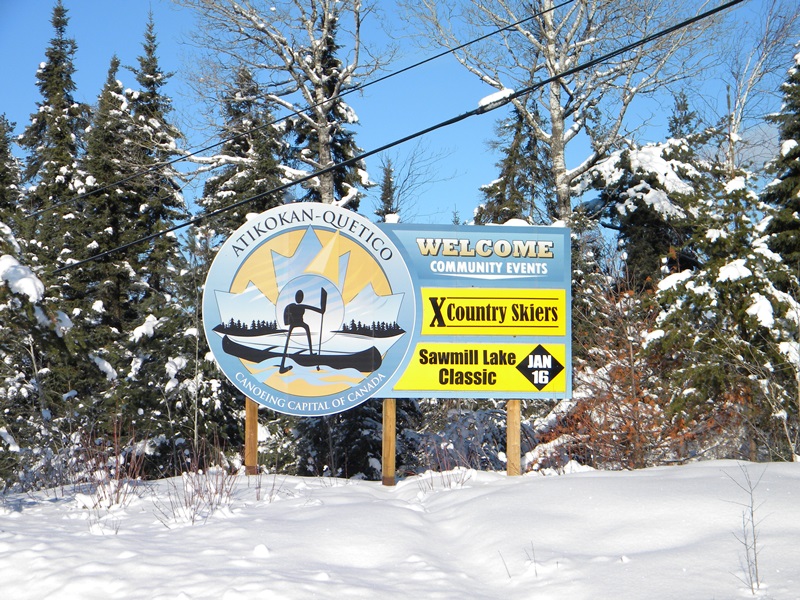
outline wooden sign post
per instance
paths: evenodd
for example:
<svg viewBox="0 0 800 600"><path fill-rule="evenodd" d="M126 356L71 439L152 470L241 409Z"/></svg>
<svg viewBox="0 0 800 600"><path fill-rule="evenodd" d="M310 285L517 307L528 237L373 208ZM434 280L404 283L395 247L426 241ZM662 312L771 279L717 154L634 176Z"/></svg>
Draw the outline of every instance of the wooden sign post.
<svg viewBox="0 0 800 600"><path fill-rule="evenodd" d="M386 486L395 486L396 456L396 399L383 399L382 418L383 427L382 438L382 484Z"/></svg>
<svg viewBox="0 0 800 600"><path fill-rule="evenodd" d="M258 473L257 457L258 437L258 404L250 398L246 398L244 453L244 457L245 471L247 475L254 475Z"/></svg>
<svg viewBox="0 0 800 600"><path fill-rule="evenodd" d="M512 399L507 401L506 409L507 413L507 439L506 443L507 473L508 476L519 476L521 473L521 445L520 441L521 431L521 401L518 399Z"/></svg>

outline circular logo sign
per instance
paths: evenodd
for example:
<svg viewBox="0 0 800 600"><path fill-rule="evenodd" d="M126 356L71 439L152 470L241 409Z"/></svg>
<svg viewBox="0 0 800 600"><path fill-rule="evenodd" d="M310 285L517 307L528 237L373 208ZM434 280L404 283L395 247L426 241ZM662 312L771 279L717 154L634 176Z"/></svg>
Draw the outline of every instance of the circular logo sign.
<svg viewBox="0 0 800 600"><path fill-rule="evenodd" d="M260 404L283 413L301 416L323 416L347 410L378 394L397 369L407 353L414 324L414 295L410 274L398 250L376 225L352 211L317 203L298 203L271 209L246 221L223 245L212 264L207 277L203 299L203 323L211 352L225 375L242 393Z"/></svg>

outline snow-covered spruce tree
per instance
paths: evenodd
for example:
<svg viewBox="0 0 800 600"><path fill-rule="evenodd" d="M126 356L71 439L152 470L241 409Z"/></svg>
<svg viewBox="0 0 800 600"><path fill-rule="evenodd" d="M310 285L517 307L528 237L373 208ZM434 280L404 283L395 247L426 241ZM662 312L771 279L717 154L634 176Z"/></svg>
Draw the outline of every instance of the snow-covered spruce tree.
<svg viewBox="0 0 800 600"><path fill-rule="evenodd" d="M20 182L21 175L19 162L13 154L12 143L14 124L9 122L5 115L0 114L0 220L8 226L13 226L21 197Z"/></svg>
<svg viewBox="0 0 800 600"><path fill-rule="evenodd" d="M161 69L157 54L158 45L154 22L151 14L146 26L143 45L143 54L138 57L138 66L131 69L135 76L139 89L129 93L129 101L135 125L128 143L137 151L137 167L142 170L141 184L148 196L141 198L140 217L136 225L139 231L149 235L160 232L187 216L187 208L181 192L181 175L171 163L179 154L180 131L170 122L172 100L162 92L171 75ZM173 235L164 235L156 238L143 252L144 278L148 286L144 302L153 306L162 306L164 300L172 296L175 277L182 262L178 239Z"/></svg>
<svg viewBox="0 0 800 600"><path fill-rule="evenodd" d="M19 465L19 443L16 437L22 437L22 432L13 433L17 414L21 405L34 403L20 398L35 398L35 391L28 377L34 374L30 371L26 374L19 370L17 362L24 356L24 346L16 344L30 334L26 327L21 325L17 310L24 302L13 296L6 284L6 265L13 265L21 251L6 223L12 223L20 197L19 183L20 177L20 167L12 152L12 142L13 126L4 115L0 115L0 266L0 276L4 284L0 291L0 356L0 433L0 491L15 478Z"/></svg>
<svg viewBox="0 0 800 600"><path fill-rule="evenodd" d="M525 219L532 223L550 223L555 219L557 214L554 198L550 167L545 148L533 134L527 122L515 107L510 117L502 121L498 127L498 140L491 144L500 151L502 157L497 164L499 171L499 177L491 183L481 188L486 201L475 211L475 224L503 223L511 219Z"/></svg>
<svg viewBox="0 0 800 600"><path fill-rule="evenodd" d="M62 413L60 404L55 406L46 393L49 371L40 360L41 355L64 353L63 334L70 321L61 311L49 312L41 303L44 297L44 285L31 269L20 262L21 248L8 226L0 221L0 490L8 486L23 490L59 484L67 481L67 468L72 443L69 437L71 427L70 415Z"/></svg>
<svg viewBox="0 0 800 600"><path fill-rule="evenodd" d="M98 98L86 136L86 152L81 164L87 175L87 192L82 201L83 210L92 228L75 233L80 240L74 258L82 262L66 271L71 284L82 291L71 303L74 325L73 352L84 360L76 365L76 375L89 382L81 390L80 402L85 409L85 440L113 444L122 452L129 451L134 435L131 430L133 408L129 404L132 395L124 379L133 358L129 340L130 334L149 314L143 313L141 301L149 285L144 280L141 248L132 247L106 256L104 252L135 241L145 233L140 227L141 208L150 191L140 174L149 167L141 164L141 148L130 142L136 137L136 127L128 95L117 78L120 62L113 56L104 86Z"/></svg>
<svg viewBox="0 0 800 600"><path fill-rule="evenodd" d="M181 468L185 449L176 447L186 441L175 416L176 397L170 384L176 371L184 364L181 353L192 331L192 321L182 304L180 278L187 265L177 235L157 235L150 243L137 245L129 263L134 284L129 300L132 321L129 329L123 332L126 344L124 364L114 368L117 374L118 395L125 399L120 408L119 420L138 441L147 442L149 466L160 472ZM180 133L170 120L171 100L162 90L170 78L160 67L157 52L158 45L154 22L151 14L145 29L142 54L138 58L138 65L131 68L139 88L125 92L132 123L124 141L126 155L138 176L132 181L134 193L130 208L136 211L135 219L125 225L124 234L136 239L164 231L186 216L187 211L181 192L181 176L171 163L179 154Z"/></svg>
<svg viewBox="0 0 800 600"><path fill-rule="evenodd" d="M197 201L208 213L253 197L261 196L255 200L206 220L189 231L186 237L187 270L182 277L184 305L193 323L193 332L202 332L201 301L202 289L208 269L220 244L245 221L247 213L259 213L282 203L282 195L266 193L281 185L280 158L285 151L283 128L274 126L272 114L248 68L240 67L217 100L223 122L219 133L223 141L219 153L203 161L211 174L205 182L202 197ZM182 398L179 409L186 430L184 435L196 448L202 438L212 439L229 450L236 450L241 446L244 398L225 378L211 358L204 335L194 335L186 339L192 345L183 356L187 363L175 376L175 390ZM266 463L269 468L282 468L293 460L282 452L294 422L290 417L282 416L266 424L269 435L261 451L267 455Z"/></svg>
<svg viewBox="0 0 800 600"><path fill-rule="evenodd" d="M84 215L80 195L84 190L85 176L79 168L88 109L74 100L74 58L77 47L75 41L67 36L68 16L60 0L53 9L51 22L55 33L45 51L45 60L40 65L35 77L42 99L20 139L20 145L26 152L22 182L25 187L20 209L14 222L24 261L36 272L45 287L44 297L37 304L45 314L55 315L58 308L70 309L71 302L83 293L66 273L54 274L54 270L73 261L80 244L80 231L93 225ZM88 392L85 378L76 375L81 369L84 358L72 352L70 345L76 334L72 332L58 342L68 342L69 352L61 344L53 345L49 329L33 329L24 350L36 366L38 402L53 424L61 423L65 432L72 428L76 394L84 397ZM62 335L68 327L56 326L56 331Z"/></svg>
<svg viewBox="0 0 800 600"><path fill-rule="evenodd" d="M777 413L784 421L787 437L794 439L794 459L799 461L800 445L798 438L798 415L800 411L800 341L797 335L797 325L798 315L796 302L800 295L798 283L800 276L800 234L800 52L794 56L794 65L790 68L787 80L782 84L783 102L781 111L766 118L779 126L780 144L779 156L770 164L770 169L777 177L767 186L761 197L773 210L766 229L769 247L781 256L786 269L785 275L778 274L776 286L787 294L784 298L785 304L794 305L793 310L786 311L786 318L793 316L795 322L786 324L780 346L787 367L794 372L794 385L795 401L792 408L782 413L780 408Z"/></svg>
<svg viewBox="0 0 800 600"><path fill-rule="evenodd" d="M615 231L619 249L624 253L624 281L628 289L650 289L661 274L662 261L666 259L678 270L695 266L697 261L687 243L691 233L691 223L685 219L687 206L694 191L694 162L698 160L697 153L709 136L705 133L695 134L699 126L696 116L690 111L684 93L675 97L675 108L669 120L669 141L640 147L631 142L626 150L613 153L605 160L599 162L583 180L599 193L597 197L579 205L578 209L591 219L598 220L605 229Z"/></svg>
<svg viewBox="0 0 800 600"><path fill-rule="evenodd" d="M136 240L142 232L135 227L140 218L142 202L149 190L143 185L139 176L142 168L137 162L138 152L130 142L135 124L122 83L117 78L120 61L115 56L111 62L106 82L98 100L86 138L87 150L82 165L87 174L87 194L83 204L97 229L85 232L83 254L80 258L86 259ZM136 301L142 295L146 285L138 274L141 270L140 250L135 248L122 251L87 263L74 269L75 277L86 280L86 302L92 303L94 324L116 331L115 338L123 335L137 324ZM105 344L93 346L101 351Z"/></svg>
<svg viewBox="0 0 800 600"><path fill-rule="evenodd" d="M772 250L780 254L795 277L800 276L800 51L795 57L795 63L789 71L788 77L781 87L783 94L783 106L778 113L768 116L767 120L777 125L780 133L780 153L771 166L771 170L777 178L767 186L762 197L764 201L774 207L776 211L766 230L771 236L769 243Z"/></svg>
<svg viewBox="0 0 800 600"><path fill-rule="evenodd" d="M293 156L295 166L317 170L347 161L361 153L361 149L356 145L354 132L348 128L357 123L357 117L350 107L339 97L353 86L341 78L346 70L338 55L342 49L336 40L339 24L339 10L334 6L332 10L322 12L314 24L319 36L314 59L318 64L319 90L317 95L322 101L320 106L314 106L308 111L315 115L313 119L304 118L307 113L301 113L294 121L293 132L295 136ZM302 200L337 204L357 211L362 195L360 189L371 185L366 173L364 163L360 161L345 167L341 167L303 184L308 190Z"/></svg>
<svg viewBox="0 0 800 600"><path fill-rule="evenodd" d="M216 235L224 239L245 222L245 216L249 213L258 213L283 203L283 195L267 193L282 184L279 166L286 153L285 128L275 124L270 106L263 101L263 94L248 67L242 66L235 70L233 78L217 99L222 122L219 134L223 141L218 153L203 161L208 164L202 168L211 172L204 184L203 195L197 202L208 213L256 196L260 198L236 208L223 212L204 223L204 227L213 229Z"/></svg>
<svg viewBox="0 0 800 600"><path fill-rule="evenodd" d="M796 413L794 372L781 352L784 343L797 341L797 302L774 286L774 281L789 275L780 257L768 248L764 228L767 221L762 219L767 207L759 204L748 174L740 171L731 175L725 166L710 165L703 172L705 185L691 210L694 232L690 243L697 254L699 264L696 269L673 272L659 282L657 298L663 307L655 330L648 335L652 351L662 354L667 360L673 396L669 407L673 414L683 419L696 437L693 450L711 456L742 457L750 460L788 458L796 451L788 445L782 417Z"/></svg>
<svg viewBox="0 0 800 600"><path fill-rule="evenodd" d="M264 100L298 115L291 118L295 137L292 154L285 165L285 178L292 180L353 157L358 153L350 127L357 122L356 115L341 97L344 92L362 82L379 68L383 61L363 50L362 22L375 8L374 3L360 0L297 0L279 5L261 0L244 2L237 0L174 0L180 4L196 10L200 26L195 33L198 47L207 49L211 62L248 67L264 93ZM307 199L344 205L358 200L361 188L369 183L363 165L352 164L347 167L334 170L306 182Z"/></svg>
<svg viewBox="0 0 800 600"><path fill-rule="evenodd" d="M30 215L41 211L40 217L17 221L21 227L17 234L22 244L28 248L35 265L49 271L68 260L72 247L69 221L80 220L80 208L69 201L83 191L83 178L77 167L82 145L82 132L85 126L88 108L74 100L74 59L77 48L75 41L67 36L68 17L67 11L59 0L53 10L51 22L54 30L54 36L45 52L46 60L41 63L36 74L37 85L42 97L20 139L20 146L27 151L23 176L26 192L23 199L24 213ZM59 287L57 281L51 281L46 285Z"/></svg>

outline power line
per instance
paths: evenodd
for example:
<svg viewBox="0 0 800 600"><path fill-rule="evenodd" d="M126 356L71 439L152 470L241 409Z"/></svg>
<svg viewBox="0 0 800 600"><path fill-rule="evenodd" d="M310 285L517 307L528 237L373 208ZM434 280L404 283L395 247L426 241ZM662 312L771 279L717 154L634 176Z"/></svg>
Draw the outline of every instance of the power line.
<svg viewBox="0 0 800 600"><path fill-rule="evenodd" d="M481 105L477 108L426 128L367 152L308 174L296 180L244 199L227 206L193 218L163 230L114 248L89 258L58 268L54 272L59 273L105 257L134 246L198 223L243 205L283 191L293 186L338 169L353 165L369 157L430 133L457 123L471 117L489 112L506 105L514 99L534 91L550 83L600 64L633 49L640 47L744 2L746 0L732 0L726 3L601 56L561 72L534 84L500 97L496 101Z"/></svg>
<svg viewBox="0 0 800 600"><path fill-rule="evenodd" d="M426 58L401 69L343 91L338 95L320 102L292 112L280 118L238 134L192 151L168 161L159 163L118 180L74 197L54 204L25 216L26 219L36 217L57 208L103 192L146 175L209 151L225 144L273 126L281 122L316 108L327 102L338 100L350 94L367 88L407 72L498 34L512 29L529 21L573 3L576 0L566 0L561 3L478 37L452 48Z"/></svg>

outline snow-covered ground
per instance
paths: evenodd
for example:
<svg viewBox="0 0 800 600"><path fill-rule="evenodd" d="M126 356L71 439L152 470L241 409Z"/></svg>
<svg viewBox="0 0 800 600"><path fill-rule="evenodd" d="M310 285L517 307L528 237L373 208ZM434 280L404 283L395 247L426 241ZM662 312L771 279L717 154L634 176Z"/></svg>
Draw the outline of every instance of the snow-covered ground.
<svg viewBox="0 0 800 600"><path fill-rule="evenodd" d="M124 598L303 599L307 598L522 599L724 599L753 597L745 574L750 561L743 533L752 505L755 510L760 589L756 598L800 599L800 464L756 464L716 461L630 472L578 471L561 475L510 478L501 473L455 471L405 479L392 488L374 482L265 476L224 478L221 472L144 484L118 494L119 504L102 500L96 491L68 488L7 496L0 505L0 597L10 599ZM115 492L107 484L99 492Z"/></svg>

